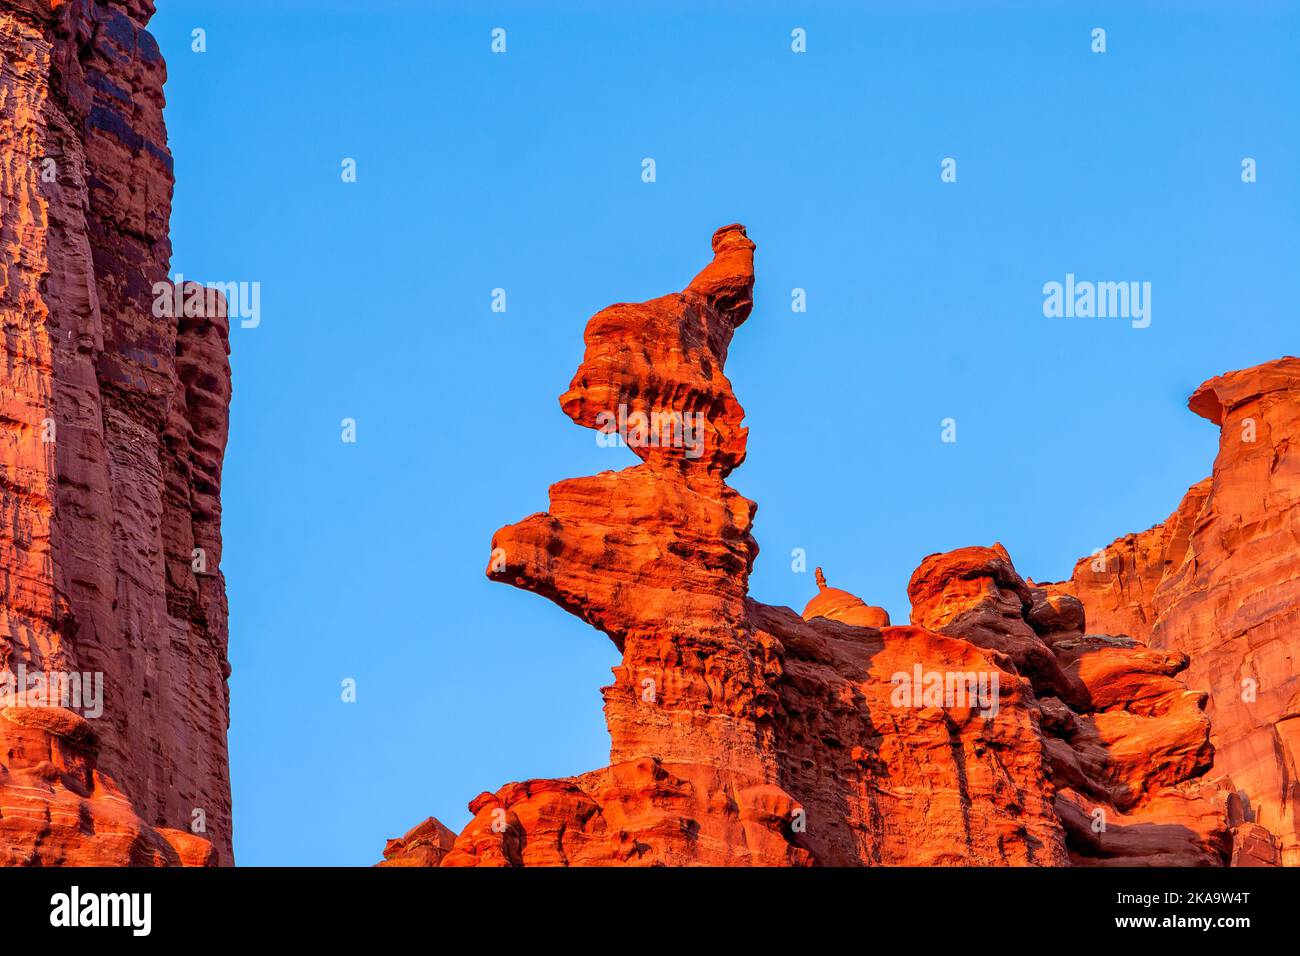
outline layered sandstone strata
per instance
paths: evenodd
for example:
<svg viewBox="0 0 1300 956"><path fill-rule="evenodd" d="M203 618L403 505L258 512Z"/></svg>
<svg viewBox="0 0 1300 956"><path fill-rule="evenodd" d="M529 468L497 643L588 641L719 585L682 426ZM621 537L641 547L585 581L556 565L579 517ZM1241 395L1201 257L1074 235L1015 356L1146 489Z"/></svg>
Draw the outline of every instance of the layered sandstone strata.
<svg viewBox="0 0 1300 956"><path fill-rule="evenodd" d="M1191 660L1185 676L1192 686L1207 690L1214 751L1213 777L1233 794L1233 819L1275 833L1286 865L1300 865L1300 599L1300 359L1289 357L1208 380L1190 397L1190 409L1220 427L1219 448L1211 476L1193 486L1167 521L1139 534L1128 535L1078 563L1070 581L1045 586L1050 593L1075 596L1085 608L1091 626L1142 641L1163 652L1186 654ZM1258 859L1262 854L1256 829L1257 838L1243 852Z"/></svg>
<svg viewBox="0 0 1300 956"><path fill-rule="evenodd" d="M149 0L11 0L0 6L0 323L5 353L0 375L0 670L102 676L102 714L78 714L51 705L11 707L0 713L0 864L230 863L226 599L221 569L220 486L230 392L228 328L221 301L211 296L188 318L155 308L155 285L166 282L171 251L168 230L173 179L162 114L165 66L145 25L154 11Z"/></svg>
<svg viewBox="0 0 1300 956"><path fill-rule="evenodd" d="M604 431L622 427L641 464L552 485L549 510L497 531L488 577L544 595L608 635L623 656L604 695L612 765L574 778L515 782L471 801L472 821L458 836L431 818L385 849L386 865L575 865L1150 864L1223 865L1234 851L1227 795L1200 782L1212 759L1204 697L1179 681L1187 657L1152 651L1134 639L1087 635L1081 602L1028 585L1001 548L971 548L928 558L912 579L913 623L891 627L887 613L824 581L802 615L750 599L747 582L758 548L751 533L756 507L725 482L746 455L743 413L723 372L730 339L752 310L753 244L739 225L715 233L713 261L679 294L604 309L586 327L586 355L560 405L578 424Z"/></svg>

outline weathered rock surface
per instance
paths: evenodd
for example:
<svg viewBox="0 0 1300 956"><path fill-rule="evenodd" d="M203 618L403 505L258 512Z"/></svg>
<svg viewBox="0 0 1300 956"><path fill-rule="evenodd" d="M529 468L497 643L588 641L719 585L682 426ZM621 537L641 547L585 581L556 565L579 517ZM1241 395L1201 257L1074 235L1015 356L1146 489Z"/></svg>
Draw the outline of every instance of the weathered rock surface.
<svg viewBox="0 0 1300 956"><path fill-rule="evenodd" d="M1067 595L1053 595L1022 580L1002 545L971 547L925 558L908 585L914 621L1007 655L1032 684L1058 812L1074 865L1222 865L1230 860L1233 840L1228 818L1228 794L1201 781L1212 760L1209 721L1202 709L1207 695L1189 690L1177 676L1188 666L1186 655L1155 652L1131 638L1084 634L1086 621L1081 603Z"/></svg>
<svg viewBox="0 0 1300 956"><path fill-rule="evenodd" d="M166 281L171 252L168 230L173 179L162 114L165 65L145 25L154 11L149 0L25 0L0 7L0 325L5 355L0 374L0 668L103 675L102 717L55 708L10 708L0 720L0 862L42 864L231 863L225 590L220 568L220 485L230 391L227 323L220 298L205 295L201 313L182 318L156 314L154 285Z"/></svg>
<svg viewBox="0 0 1300 956"><path fill-rule="evenodd" d="M1241 823L1254 823L1254 837L1242 851L1256 863L1274 854L1259 849L1262 831L1276 835L1284 864L1300 865L1300 591L1300 359L1289 357L1208 380L1192 395L1188 407L1220 427L1220 445L1211 476L1193 486L1167 521L1139 534L1129 535L1077 564L1070 581L1043 586L1052 594L1073 596L1084 605L1090 628L1129 636L1165 653L1184 653L1191 661L1184 675L1191 686L1207 690L1214 751L1212 778L1235 795Z"/></svg>
<svg viewBox="0 0 1300 956"><path fill-rule="evenodd" d="M385 861L378 866L438 866L443 858L452 848L457 835L432 816L411 830L401 838L390 840L384 851Z"/></svg>
<svg viewBox="0 0 1300 956"><path fill-rule="evenodd" d="M743 414L722 371L731 337L752 309L753 245L741 226L727 226L713 236L714 261L679 294L602 310L587 326L585 359L560 404L577 423L609 432L620 408L661 424L684 412L702 414L703 447L693 456L671 441L648 442L646 430L626 436L643 463L620 471L562 481L550 488L550 509L496 532L488 577L546 596L608 635L624 656L604 694L612 766L571 778L513 783L471 801L472 822L456 836L432 818L385 850L385 865L516 865L1227 864L1235 849L1263 858L1269 835L1232 830L1228 794L1202 781L1212 759L1204 697L1177 679L1188 659L1126 637L1088 636L1083 603L1025 582L1003 548L969 548L927 558L911 580L912 624L891 627L888 614L817 576L819 591L801 615L748 598L748 577L758 550L751 533L756 506L725 484L745 455Z"/></svg>
<svg viewBox="0 0 1300 956"><path fill-rule="evenodd" d="M0 781L0 865L84 866L165 865L217 866L219 853L210 841L185 829L149 825L139 815L131 798L121 790L114 779L97 770L99 744L90 721L64 708L19 708L0 709L0 737L5 749L4 769Z"/></svg>
<svg viewBox="0 0 1300 956"><path fill-rule="evenodd" d="M822 569L815 568L815 579L820 592L806 605L802 616L808 620L820 617L862 627L881 628L889 626L891 622L888 612L884 608L868 605L858 597L840 589L828 586Z"/></svg>

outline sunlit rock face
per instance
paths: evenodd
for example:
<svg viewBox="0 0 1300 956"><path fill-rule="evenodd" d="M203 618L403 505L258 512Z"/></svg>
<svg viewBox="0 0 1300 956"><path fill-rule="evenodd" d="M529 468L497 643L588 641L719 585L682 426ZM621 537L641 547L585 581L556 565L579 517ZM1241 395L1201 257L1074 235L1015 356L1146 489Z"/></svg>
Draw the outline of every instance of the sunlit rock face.
<svg viewBox="0 0 1300 956"><path fill-rule="evenodd" d="M166 283L171 252L168 233L173 179L162 114L165 65L145 25L154 12L148 0L19 0L0 7L0 325L5 350L0 375L0 671L95 675L103 682L99 714L59 698L0 710L0 863L42 865L202 864L231 862L225 585L221 572L220 490L230 392L228 329L223 301L206 294L188 316L157 307L158 287Z"/></svg>
<svg viewBox="0 0 1300 956"><path fill-rule="evenodd" d="M552 485L549 509L496 532L488 577L545 596L607 635L623 655L603 696L611 744L611 766L567 779L514 782L470 802L473 820L458 836L431 818L385 849L385 865L1225 865L1238 843L1257 862L1267 862L1273 836L1232 819L1230 794L1204 779L1213 759L1205 696L1182 681L1189 658L1131 637L1094 635L1081 600L1022 579L1002 546L968 548L927 558L911 579L912 622L892 627L887 613L816 575L819 591L801 615L748 597L748 578L758 549L751 532L757 507L725 483L745 455L744 415L723 372L730 340L752 308L754 245L738 224L714 234L714 259L682 292L601 311L587 325L585 358L560 404L573 420L632 446L641 464ZM686 425L676 441L670 426L680 418Z"/></svg>
<svg viewBox="0 0 1300 956"><path fill-rule="evenodd" d="M1231 861L1234 837L1229 816L1229 793L1204 779L1211 765L1210 722L1204 712L1206 694L1189 690L1181 676L1189 664L1185 654L1156 651L1129 637L1092 634L1082 604L1073 597L1049 592L1022 579L1001 544L990 548L970 547L925 558L908 585L914 621L1005 655L1032 686L1037 722L1050 769L1050 786L1072 864L1084 866L1219 866Z"/></svg>
<svg viewBox="0 0 1300 956"><path fill-rule="evenodd" d="M1210 477L1193 486L1174 513L1162 525L1116 540L1099 555L1080 560L1070 581L1046 586L1049 592L1074 596L1084 605L1090 627L1133 637L1163 651L1186 654L1191 661L1184 675L1189 686L1210 692L1205 711L1211 721L1214 750L1212 777L1233 795L1233 819L1272 831L1285 865L1300 864L1300 610L1300 359L1289 357L1211 379L1193 393L1188 407L1220 428L1219 450ZM1257 840L1241 852L1259 858Z"/></svg>

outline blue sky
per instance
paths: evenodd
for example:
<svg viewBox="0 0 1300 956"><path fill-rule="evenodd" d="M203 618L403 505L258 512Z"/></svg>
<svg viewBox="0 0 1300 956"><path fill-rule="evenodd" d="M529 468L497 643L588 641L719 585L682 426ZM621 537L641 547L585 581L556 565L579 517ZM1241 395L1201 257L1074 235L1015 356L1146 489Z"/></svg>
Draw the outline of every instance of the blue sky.
<svg viewBox="0 0 1300 956"><path fill-rule="evenodd" d="M239 864L373 864L385 842L432 814L458 830L473 796L514 780L575 774L607 763L600 691L617 656L607 639L543 599L484 579L492 531L546 506L549 483L634 462L627 449L603 449L557 407L582 354L583 325L602 306L678 291L708 260L713 229L740 220L758 245L755 314L736 336L726 368L751 426L748 460L731 483L759 503L753 596L800 609L815 591L811 567L906 621L906 580L926 553L1002 540L1024 575L1060 579L1090 550L1164 519L1213 463L1216 429L1184 409L1187 395L1208 376L1296 352L1298 15L1281 4L1058 4L766 4L586 4L543 15L535 4L162 0L152 28L169 63L167 118L176 171L173 269L194 280L261 282L261 325L232 330L234 397L223 494L233 676L230 742ZM1151 282L1152 325L1139 331L1122 319L1044 318L1042 286L1065 278ZM1092 28L1107 29L1107 53L1090 52ZM1241 182L1242 158L1257 159L1258 183ZM807 313L791 313L792 288L807 289ZM791 549L807 550L808 573L791 571ZM957 182L939 181L943 158L957 159ZM807 53L790 51L793 28L807 30ZM957 443L940 442L945 417L957 419ZM507 53L490 52L494 27L506 29ZM507 313L490 311L495 287L507 289ZM656 159L657 182L641 182L642 158ZM341 419L357 420L357 442L341 441ZM357 183L341 182L341 161L356 159ZM357 702L341 702L342 679L357 681ZM206 30L207 52L191 52L192 29Z"/></svg>

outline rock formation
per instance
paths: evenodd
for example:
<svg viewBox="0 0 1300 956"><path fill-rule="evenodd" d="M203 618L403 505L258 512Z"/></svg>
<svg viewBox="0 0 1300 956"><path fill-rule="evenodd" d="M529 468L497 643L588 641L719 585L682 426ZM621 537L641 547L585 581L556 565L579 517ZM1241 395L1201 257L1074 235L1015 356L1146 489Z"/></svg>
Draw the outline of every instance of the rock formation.
<svg viewBox="0 0 1300 956"><path fill-rule="evenodd" d="M0 6L0 313L4 347L0 388L0 672L12 675L6 707L0 710L0 864L201 864L231 861L225 589L221 571L220 486L230 392L228 330L223 300L193 286L183 291L193 305L180 316L157 287L166 282L171 253L168 230L173 179L162 114L165 66L145 26L154 11L150 0L10 0ZM102 680L102 714L65 694L36 695L21 673Z"/></svg>
<svg viewBox="0 0 1300 956"><path fill-rule="evenodd" d="M1076 597L1084 607L1091 627L1137 639L1161 651L1189 656L1186 680L1211 694L1206 710L1212 724L1213 778L1234 795L1231 807L1234 823L1256 824L1242 852L1255 858L1275 855L1263 847L1264 830L1276 835L1284 864L1300 865L1300 599L1300 359L1290 357L1215 378L1198 387L1189 402L1190 409L1220 427L1219 450L1210 477L1193 486L1167 521L1139 534L1128 535L1077 564L1070 581L1044 586L1049 593Z"/></svg>
<svg viewBox="0 0 1300 956"><path fill-rule="evenodd" d="M1027 677L1037 696L1037 718L1055 796L1055 808L1064 829L1071 862L1077 865L1221 865L1231 858L1233 839L1227 813L1229 794L1201 781L1212 761L1204 694L1189 690L1177 676L1188 666L1186 655L1155 652L1136 640L1085 633L1085 610L1076 599L1030 586L1015 570L1004 547L972 547L926 558L909 583L913 621L1006 655L1017 672Z"/></svg>
<svg viewBox="0 0 1300 956"><path fill-rule="evenodd" d="M713 261L679 294L604 309L587 324L585 357L560 405L573 420L633 449L642 462L620 471L561 481L550 489L550 508L496 532L488 576L547 597L609 636L623 656L603 697L611 741L610 766L571 778L513 783L471 801L473 819L458 836L431 817L385 849L385 865L970 865L1226 864L1235 850L1267 863L1271 838L1265 829L1230 819L1230 794L1203 779L1213 760L1205 696L1182 683L1187 655L1147 646L1139 637L1089 634L1080 599L1024 581L1000 545L929 556L911 580L912 623L893 627L886 613L816 576L819 590L802 615L748 598L748 579L758 548L751 533L756 507L725 483L746 453L742 411L723 372L731 337L752 310L753 244L739 224L715 233Z"/></svg>

